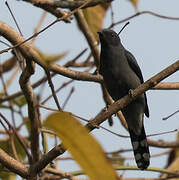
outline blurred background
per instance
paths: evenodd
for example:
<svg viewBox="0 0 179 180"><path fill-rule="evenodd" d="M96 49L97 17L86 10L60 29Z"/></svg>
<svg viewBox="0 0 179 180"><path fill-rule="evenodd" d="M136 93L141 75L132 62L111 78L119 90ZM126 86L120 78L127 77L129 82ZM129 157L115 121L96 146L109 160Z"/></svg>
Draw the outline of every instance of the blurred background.
<svg viewBox="0 0 179 180"><path fill-rule="evenodd" d="M130 51L136 58L141 69L145 80L147 80L151 77L179 59L179 21L160 18L149 14L142 14L138 16L130 19L130 23L120 35L124 47ZM80 31L74 17L71 23L58 22L37 37L36 38L34 45L44 53L51 54L57 54L67 52L67 55L57 62L62 65L71 60L84 49L88 48L87 53L80 58L79 62L84 60L90 52L88 44L82 32ZM162 119L179 109L179 96L177 90L149 90L147 94L150 113L150 118L145 118L145 127L147 135L154 134L173 130L178 128L179 124L179 113L165 121ZM75 80L69 85L57 94L60 104L63 104L69 93L72 87L74 87L74 91L64 109L89 120L95 117L105 106L99 83L79 81ZM8 1L8 2L17 20L23 34L24 38L31 36L36 28L43 13L41 9L33 6L29 3L21 1ZM179 17L179 0L168 0L142 0L138 2L137 11L151 11L162 15L174 17ZM92 133L102 146L106 152L117 151L121 149L131 149L130 138L121 138L101 129L96 129ZM112 8L114 12L114 22L119 21L136 13L136 10L131 2L127 0L114 0L112 3ZM17 28L3 0L0 7L0 20L6 23L17 30ZM113 115L114 125L110 127L107 121L101 125L116 133L127 135L129 134L122 126L118 118ZM158 173L142 171L125 171L123 177L158 177ZM151 157L151 167L164 168L167 163L168 154L155 157ZM77 170L80 168L72 161L62 161L60 164L60 170L71 171ZM158 135L149 137L154 140L175 141L177 132L163 135ZM51 94L48 84L34 90L36 94L40 93L42 101L46 97ZM17 82L20 75L20 70L8 89L9 95L21 90ZM71 79L58 75L53 78L53 82L56 88L60 87L63 83ZM108 28L111 24L111 11L109 7L105 17L103 28ZM135 165L132 151L121 155L130 159L125 161L125 165ZM32 84L45 75L41 68L37 67L37 73L31 78ZM166 82L177 82L179 79L179 73L177 72L163 81ZM48 13L41 29L56 19ZM163 152L169 149L154 148L150 147L151 155L154 155ZM11 52L0 54L0 63L2 63L8 58L12 56ZM41 109L42 119L45 119L50 112L45 110ZM117 25L113 28L118 33L125 23ZM6 114L6 118L12 118L8 110L2 109L1 112ZM47 102L46 106L55 107L53 99ZM12 71L4 75L5 82L12 75ZM71 68L83 72L86 68ZM0 48L3 49L7 47L0 42ZM53 141L49 145L49 151L54 145ZM27 109L25 106L22 113L27 114ZM21 132L26 133L26 129L24 127ZM67 152L63 156L70 156ZM17 115L17 124L20 123ZM95 72L95 67L90 72ZM0 40L4 40L1 36ZM123 173L119 170L119 174ZM2 91L2 84L0 85Z"/></svg>

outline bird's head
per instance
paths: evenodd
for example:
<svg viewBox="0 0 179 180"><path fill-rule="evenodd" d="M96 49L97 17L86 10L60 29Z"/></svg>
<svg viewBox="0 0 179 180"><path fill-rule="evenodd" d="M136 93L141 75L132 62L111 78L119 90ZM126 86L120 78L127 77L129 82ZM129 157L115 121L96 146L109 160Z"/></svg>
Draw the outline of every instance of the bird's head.
<svg viewBox="0 0 179 180"><path fill-rule="evenodd" d="M104 29L99 31L98 32L100 41L102 45L109 45L118 46L120 43L120 39L117 33L114 31L110 29Z"/></svg>

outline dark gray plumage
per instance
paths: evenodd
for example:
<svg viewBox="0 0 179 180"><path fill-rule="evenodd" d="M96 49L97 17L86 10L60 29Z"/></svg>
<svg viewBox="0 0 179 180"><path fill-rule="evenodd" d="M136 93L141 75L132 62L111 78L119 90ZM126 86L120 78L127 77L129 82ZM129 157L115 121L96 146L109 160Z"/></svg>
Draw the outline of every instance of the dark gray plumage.
<svg viewBox="0 0 179 180"><path fill-rule="evenodd" d="M103 76L105 85L108 91L112 98L116 101L124 96L128 94L129 90L137 88L140 84L144 82L142 74L140 69L134 56L128 51L124 48L117 33L109 29L105 29L98 32L101 44L100 64L100 68L99 73ZM149 118L149 112L147 102L146 94L140 96L135 100L121 110L127 122L133 148L135 158L138 168L145 169L149 166L150 162L150 155L145 132L143 124L143 119L144 113Z"/></svg>

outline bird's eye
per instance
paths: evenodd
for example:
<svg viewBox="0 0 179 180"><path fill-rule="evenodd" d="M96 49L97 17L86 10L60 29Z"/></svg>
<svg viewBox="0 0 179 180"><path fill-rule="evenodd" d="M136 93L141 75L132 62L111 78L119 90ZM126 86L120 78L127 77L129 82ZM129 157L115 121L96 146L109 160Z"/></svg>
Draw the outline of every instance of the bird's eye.
<svg viewBox="0 0 179 180"><path fill-rule="evenodd" d="M112 33L111 36L113 39L115 36L115 34Z"/></svg>

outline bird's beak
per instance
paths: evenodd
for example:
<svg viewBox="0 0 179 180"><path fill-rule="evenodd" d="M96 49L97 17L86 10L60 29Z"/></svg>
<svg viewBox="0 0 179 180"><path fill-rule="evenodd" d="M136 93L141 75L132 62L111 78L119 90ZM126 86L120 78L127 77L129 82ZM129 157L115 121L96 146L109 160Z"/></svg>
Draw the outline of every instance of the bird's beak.
<svg viewBox="0 0 179 180"><path fill-rule="evenodd" d="M98 31L97 30L98 35L102 35L102 33L103 35L102 30Z"/></svg>
<svg viewBox="0 0 179 180"><path fill-rule="evenodd" d="M102 30L101 30L97 32L99 36L100 41L102 38L103 40L103 34Z"/></svg>

